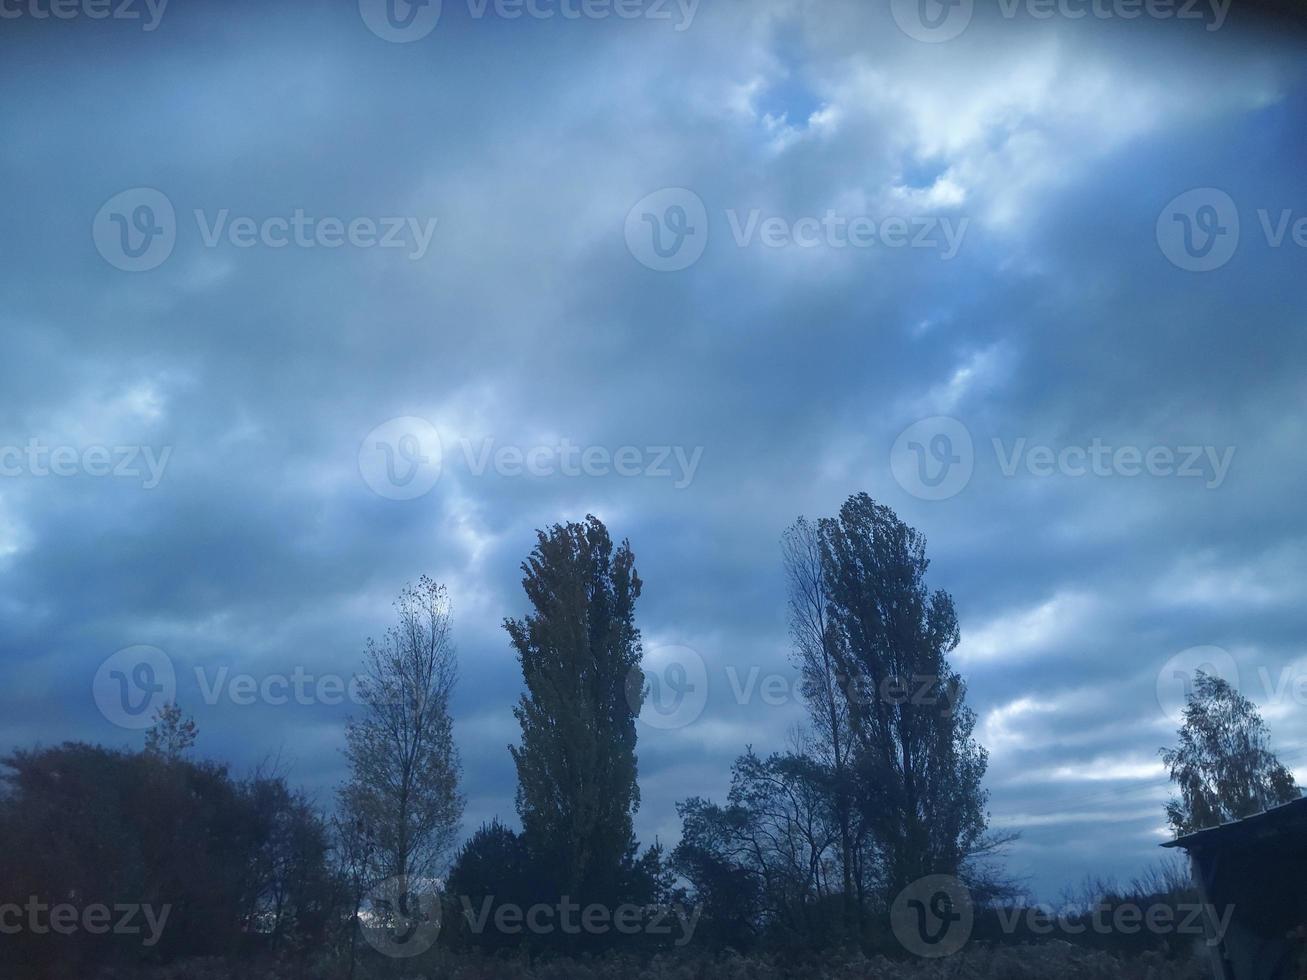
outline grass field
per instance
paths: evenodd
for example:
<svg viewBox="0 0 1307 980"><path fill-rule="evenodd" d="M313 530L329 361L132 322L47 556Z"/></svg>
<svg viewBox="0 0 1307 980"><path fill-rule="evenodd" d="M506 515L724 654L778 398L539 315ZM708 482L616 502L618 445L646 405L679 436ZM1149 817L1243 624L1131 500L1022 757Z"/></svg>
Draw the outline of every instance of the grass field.
<svg viewBox="0 0 1307 980"><path fill-rule="evenodd" d="M435 954L412 963L372 960L359 963L357 980L598 980L854 980L1110 980L1204 980L1210 975L1200 955L1172 962L1153 952L1126 959L1057 942L1033 946L970 949L954 956L935 960L892 961L884 958L828 957L810 962L780 960L765 956L741 956L728 953L715 957L660 956L645 960L616 957L577 960L563 959L535 963ZM129 980L230 980L234 975L221 961L209 960L177 965ZM338 966L324 964L303 974L270 969L263 973L240 969L240 980L296 980L299 976L322 980L349 974ZM128 980L127 976L106 975L102 980Z"/></svg>

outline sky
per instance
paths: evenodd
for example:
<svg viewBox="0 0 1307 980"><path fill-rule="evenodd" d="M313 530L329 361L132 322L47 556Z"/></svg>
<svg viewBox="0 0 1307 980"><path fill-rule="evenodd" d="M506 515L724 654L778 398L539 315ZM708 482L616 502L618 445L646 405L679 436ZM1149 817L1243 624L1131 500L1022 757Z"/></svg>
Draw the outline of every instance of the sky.
<svg viewBox="0 0 1307 980"><path fill-rule="evenodd" d="M199 723L198 753L244 772L271 761L327 806L342 776L348 682L402 587L425 573L449 588L461 676L453 706L470 832L488 818L514 821L513 705L523 685L502 621L526 613L519 566L542 526L595 514L633 547L645 587L636 613L656 696L639 724L640 839L678 840L677 800L724 796L737 754L784 749L805 715L791 666L779 537L796 516L829 516L855 491L888 504L927 538L930 585L954 596L963 639L954 654L986 750L992 826L1020 832L1006 867L1047 900L1091 874L1128 879L1162 857L1167 780L1157 750L1174 741L1186 677L1206 663L1260 706L1276 751L1307 782L1307 525L1304 520L1307 209L1302 173L1307 104L1301 38L1207 3L1165 20L1121 2L869 3L864 0L590 0L266 4L73 0L53 17L47 0L0 4L0 165L6 233L0 244L0 659L0 750L77 739L139 747L143 717L115 685L177 700Z"/></svg>

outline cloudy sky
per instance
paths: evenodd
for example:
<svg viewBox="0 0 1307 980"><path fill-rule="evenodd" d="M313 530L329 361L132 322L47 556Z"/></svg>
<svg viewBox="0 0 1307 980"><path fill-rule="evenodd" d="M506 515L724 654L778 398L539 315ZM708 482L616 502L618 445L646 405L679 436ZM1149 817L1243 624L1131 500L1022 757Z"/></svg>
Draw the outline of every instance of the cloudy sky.
<svg viewBox="0 0 1307 980"><path fill-rule="evenodd" d="M344 705L329 680L351 675L402 585L426 572L450 588L462 674L454 711L469 800L465 829L513 811L518 668L500 621L525 612L518 567L540 526L593 513L633 544L646 585L638 616L653 677L696 692L640 728L641 839L677 840L676 800L725 794L730 761L746 747L780 749L803 713L790 667L778 536L797 515L831 515L848 494L865 489L927 535L933 585L953 593L964 636L957 655L988 751L993 824L1023 832L1008 864L1047 899L1090 873L1128 876L1159 856L1166 782L1156 751L1172 738L1184 672L1204 662L1232 675L1262 708L1281 756L1307 779L1304 481L1307 217L1302 168L1307 108L1300 40L1205 4L1164 22L1123 19L1124 3L1078 19L1015 0L993 11L837 0L600 3L480 4L132 4L44 18L48 4L9 3L0 30L3 209L0 392L0 748L77 739L139 746L138 722L99 698L117 676L174 687L200 726L200 753L246 768L272 757L325 803L342 775ZM299 676L309 696L277 704L278 679Z"/></svg>

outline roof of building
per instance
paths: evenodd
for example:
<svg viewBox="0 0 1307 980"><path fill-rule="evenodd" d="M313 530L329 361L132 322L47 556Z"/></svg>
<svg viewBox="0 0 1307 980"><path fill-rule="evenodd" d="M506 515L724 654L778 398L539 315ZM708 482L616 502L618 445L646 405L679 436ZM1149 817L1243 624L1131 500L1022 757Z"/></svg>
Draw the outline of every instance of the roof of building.
<svg viewBox="0 0 1307 980"><path fill-rule="evenodd" d="M1171 841L1163 842L1162 847L1180 847L1191 850L1213 846L1240 846L1289 833L1307 833L1307 796L1269 808L1253 815L1194 832Z"/></svg>

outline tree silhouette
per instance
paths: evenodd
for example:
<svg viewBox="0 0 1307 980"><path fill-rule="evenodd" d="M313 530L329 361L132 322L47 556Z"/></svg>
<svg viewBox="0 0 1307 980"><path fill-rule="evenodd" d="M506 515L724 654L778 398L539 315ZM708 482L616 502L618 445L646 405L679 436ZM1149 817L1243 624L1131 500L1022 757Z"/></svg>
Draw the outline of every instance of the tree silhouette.
<svg viewBox="0 0 1307 980"><path fill-rule="evenodd" d="M851 802L853 792L851 767L853 743L847 702L842 689L849 679L842 675L837 647L841 638L830 617L830 603L823 566L819 526L801 516L782 536L782 553L787 585L789 620L794 660L802 675L802 692L809 708L813 734L811 741L817 757L831 772L832 801L840 833L840 864L846 919L852 921L861 901L862 876L855 871L858 861Z"/></svg>
<svg viewBox="0 0 1307 980"><path fill-rule="evenodd" d="M692 884L713 930L730 943L747 942L765 930L782 939L813 939L841 920L819 904L842 889L841 871L833 860L840 845L840 833L828 768L807 754L792 752L760 757L750 748L732 766L730 792L724 807L695 796L676 806L683 821L683 838L673 853L673 867Z"/></svg>
<svg viewBox="0 0 1307 980"><path fill-rule="evenodd" d="M584 523L569 523L538 532L538 544L523 565L523 587L533 610L525 617L504 622L520 661L527 690L514 710L522 731L521 746L510 747L518 775L517 805L531 859L563 896L590 901L614 901L631 870L634 848L632 812L639 807L635 723L643 700L640 635L634 620L634 605L642 587L628 542L615 549L606 528L598 518L588 515Z"/></svg>
<svg viewBox="0 0 1307 980"><path fill-rule="evenodd" d="M416 587L406 585L395 603L399 624L387 630L380 642L369 640L360 692L365 714L348 725L346 754L352 776L341 794L347 824L372 842L367 851L372 879L435 876L454 843L465 803L458 790L459 762L448 705L458 672L450 631L450 609L446 589L423 575Z"/></svg>
<svg viewBox="0 0 1307 980"><path fill-rule="evenodd" d="M160 705L154 717L154 723L146 732L145 751L175 761L194 745L198 732L195 722L190 718L183 719L182 711L176 702Z"/></svg>
<svg viewBox="0 0 1307 980"><path fill-rule="evenodd" d="M981 785L988 755L972 736L976 716L965 704L965 686L946 658L960 640L952 598L944 591L928 591L924 579L929 564L922 535L864 493L849 497L836 519L821 522L820 535L831 622L839 635L832 647L846 682L841 688L855 745L862 809L878 851L882 873L891 893L928 874L958 874L969 857L991 850L997 842L986 838L986 794Z"/></svg>
<svg viewBox="0 0 1307 980"><path fill-rule="evenodd" d="M1268 731L1255 706L1221 677L1198 671L1186 706L1178 747L1161 749L1162 759L1181 795L1166 803L1167 818L1177 836L1256 813L1300 796L1292 775L1268 747Z"/></svg>

